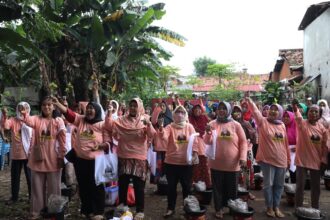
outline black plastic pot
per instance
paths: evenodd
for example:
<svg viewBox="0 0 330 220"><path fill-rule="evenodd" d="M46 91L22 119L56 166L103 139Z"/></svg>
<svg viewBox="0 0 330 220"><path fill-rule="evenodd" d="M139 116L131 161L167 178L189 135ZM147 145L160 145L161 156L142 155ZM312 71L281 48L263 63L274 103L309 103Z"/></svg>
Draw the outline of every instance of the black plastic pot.
<svg viewBox="0 0 330 220"><path fill-rule="evenodd" d="M194 191L193 193L198 200L201 205L209 205L211 203L213 191L212 188L207 188L206 191Z"/></svg>
<svg viewBox="0 0 330 220"><path fill-rule="evenodd" d="M185 214L185 218L188 220L204 220L206 219L206 215L205 215L207 210L205 206L201 205L200 207L200 211L198 212L192 212L185 207L184 208Z"/></svg>
<svg viewBox="0 0 330 220"><path fill-rule="evenodd" d="M48 208L46 207L42 209L40 213L40 215L44 218L42 219L55 220L64 220L64 209L61 210L63 211L56 213L48 213Z"/></svg>
<svg viewBox="0 0 330 220"><path fill-rule="evenodd" d="M248 211L246 212L238 212L235 210L234 209L230 209L230 211L233 217L233 219L238 220L249 220L253 219L254 211L255 210L251 207L248 207Z"/></svg>

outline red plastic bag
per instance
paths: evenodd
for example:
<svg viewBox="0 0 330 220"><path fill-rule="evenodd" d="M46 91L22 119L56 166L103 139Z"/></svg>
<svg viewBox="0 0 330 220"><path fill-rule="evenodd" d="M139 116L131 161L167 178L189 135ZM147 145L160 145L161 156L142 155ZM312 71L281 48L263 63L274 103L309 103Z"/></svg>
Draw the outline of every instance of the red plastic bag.
<svg viewBox="0 0 330 220"><path fill-rule="evenodd" d="M128 188L127 197L127 205L130 206L135 206L135 194L133 184L129 184Z"/></svg>

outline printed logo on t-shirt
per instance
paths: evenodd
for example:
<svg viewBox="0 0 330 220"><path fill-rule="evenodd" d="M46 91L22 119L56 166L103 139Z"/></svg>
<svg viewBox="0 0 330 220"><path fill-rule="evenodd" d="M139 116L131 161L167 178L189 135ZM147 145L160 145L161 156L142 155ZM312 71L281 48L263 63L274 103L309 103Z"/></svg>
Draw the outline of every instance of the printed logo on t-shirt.
<svg viewBox="0 0 330 220"><path fill-rule="evenodd" d="M44 140L51 140L52 138L51 139L51 134L50 130L46 129L44 130L42 130L41 134L41 138Z"/></svg>
<svg viewBox="0 0 330 220"><path fill-rule="evenodd" d="M90 140L95 139L94 131L90 129L88 129L84 130L81 134L80 132L80 137L83 139L88 139Z"/></svg>
<svg viewBox="0 0 330 220"><path fill-rule="evenodd" d="M282 133L275 132L275 134L273 138L271 138L275 141L283 141L284 139L284 137Z"/></svg>
<svg viewBox="0 0 330 220"><path fill-rule="evenodd" d="M181 134L177 136L177 139L176 144L184 144L188 143L186 135L182 134Z"/></svg>
<svg viewBox="0 0 330 220"><path fill-rule="evenodd" d="M228 139L226 140L232 139L232 137L230 131L226 129L222 129L222 130L219 136L220 139Z"/></svg>
<svg viewBox="0 0 330 220"><path fill-rule="evenodd" d="M310 138L312 143L315 144L319 145L320 143L321 145L321 140L320 136L319 136L316 134L312 134L311 138Z"/></svg>

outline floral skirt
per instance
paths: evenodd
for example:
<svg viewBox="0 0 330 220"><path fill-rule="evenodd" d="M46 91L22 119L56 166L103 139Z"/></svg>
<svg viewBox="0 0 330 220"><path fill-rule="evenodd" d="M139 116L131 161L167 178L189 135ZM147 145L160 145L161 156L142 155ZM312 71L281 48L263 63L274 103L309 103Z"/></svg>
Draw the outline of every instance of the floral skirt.
<svg viewBox="0 0 330 220"><path fill-rule="evenodd" d="M207 188L209 188L212 186L211 179L210 170L208 164L208 160L206 156L200 155L199 156L199 164L195 165L193 165L193 175L192 179L195 183L199 181L201 181L205 182Z"/></svg>

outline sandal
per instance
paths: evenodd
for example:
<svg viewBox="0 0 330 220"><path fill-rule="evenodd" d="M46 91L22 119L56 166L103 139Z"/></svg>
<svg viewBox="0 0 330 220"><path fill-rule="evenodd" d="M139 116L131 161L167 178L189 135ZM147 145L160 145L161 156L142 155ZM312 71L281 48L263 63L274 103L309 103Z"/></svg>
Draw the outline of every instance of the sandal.
<svg viewBox="0 0 330 220"><path fill-rule="evenodd" d="M280 218L284 218L286 216L278 209L276 209L275 212L276 217Z"/></svg>
<svg viewBox="0 0 330 220"><path fill-rule="evenodd" d="M164 218L168 218L174 215L175 213L175 211L173 210L167 210L167 211L163 216Z"/></svg>
<svg viewBox="0 0 330 220"><path fill-rule="evenodd" d="M274 217L272 218L276 217L275 212L272 210L268 210L267 209L266 214L268 217Z"/></svg>
<svg viewBox="0 0 330 220"><path fill-rule="evenodd" d="M215 218L218 219L223 219L223 211L219 211L215 213Z"/></svg>
<svg viewBox="0 0 330 220"><path fill-rule="evenodd" d="M143 220L145 216L144 213L140 212L139 212L135 215L134 220Z"/></svg>

